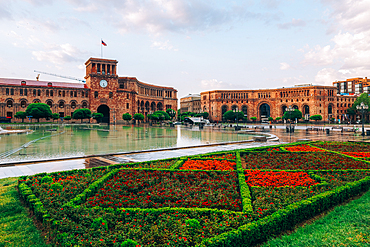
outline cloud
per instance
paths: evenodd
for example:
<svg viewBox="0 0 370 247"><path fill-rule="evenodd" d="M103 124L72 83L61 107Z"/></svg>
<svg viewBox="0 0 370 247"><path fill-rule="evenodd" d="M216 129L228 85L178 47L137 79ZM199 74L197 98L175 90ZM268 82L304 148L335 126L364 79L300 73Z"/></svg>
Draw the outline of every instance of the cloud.
<svg viewBox="0 0 370 247"><path fill-rule="evenodd" d="M281 63L280 64L280 70L288 70L290 67L290 65L284 62L283 62Z"/></svg>
<svg viewBox="0 0 370 247"><path fill-rule="evenodd" d="M0 20L5 19L12 19L12 15L10 9L10 1L0 0Z"/></svg>
<svg viewBox="0 0 370 247"><path fill-rule="evenodd" d="M178 51L178 49L174 49L174 48L170 43L169 45L169 40L168 40L164 42L162 42L154 41L151 46L152 47L157 48L163 50L169 50Z"/></svg>
<svg viewBox="0 0 370 247"><path fill-rule="evenodd" d="M35 58L39 61L47 61L53 63L53 64L58 65L66 63L76 62L80 63L84 61L85 60L79 57L85 57L87 56L86 52L83 52L79 50L75 47L67 43L68 44L57 45L53 45L45 48L44 50L40 51L33 51L32 53Z"/></svg>
<svg viewBox="0 0 370 247"><path fill-rule="evenodd" d="M283 29L289 29L293 27L301 27L306 25L306 22L300 19L295 19L293 18L291 22L287 22L282 24L277 24L278 28Z"/></svg>
<svg viewBox="0 0 370 247"><path fill-rule="evenodd" d="M242 19L255 17L255 15L245 9L244 5L231 4L226 8L218 7L213 1L199 0L114 0L107 3L100 0L92 0L87 4L83 1L70 0L70 2L76 6L75 10L79 11L99 13L105 13L104 18L113 25L119 28L121 32L146 30L147 32L156 34L167 31L172 32L182 32L212 30L216 30L221 27L234 21L238 21Z"/></svg>
<svg viewBox="0 0 370 247"><path fill-rule="evenodd" d="M213 79L209 80L202 80L201 83L201 88L209 90L220 89L239 89L243 86L224 82L223 81L219 81L216 79Z"/></svg>

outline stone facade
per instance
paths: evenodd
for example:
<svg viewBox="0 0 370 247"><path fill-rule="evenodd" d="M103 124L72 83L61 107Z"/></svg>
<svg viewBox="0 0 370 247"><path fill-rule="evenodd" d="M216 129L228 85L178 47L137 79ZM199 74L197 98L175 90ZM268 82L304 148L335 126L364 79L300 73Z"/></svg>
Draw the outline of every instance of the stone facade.
<svg viewBox="0 0 370 247"><path fill-rule="evenodd" d="M177 109L177 90L171 87L163 87L149 84L138 81L135 77L119 77L116 72L118 62L114 60L94 58L90 58L86 63L86 84L82 83L68 83L13 79L0 79L0 116L12 118L12 121L17 121L14 117L15 113L19 111L26 111L28 104L38 102L47 103L51 108L53 113L58 113L62 116L72 115L75 109L84 108L89 108L93 112L97 112L104 113L104 122L118 123L123 122L121 114L128 113L132 115L136 113L141 113L145 116L149 113L158 110Z"/></svg>
<svg viewBox="0 0 370 247"><path fill-rule="evenodd" d="M201 92L201 99L202 111L210 112L209 119L212 121L222 121L222 116L227 110L237 109L243 112L248 119L252 117L257 117L258 121L267 121L268 117L282 117L286 108L290 106L300 110L303 115L303 119L307 114L307 117L318 114L322 116L325 121L331 118L339 119L347 122L346 109L352 105L356 99L356 96L342 96L336 94L336 87L328 86L301 85L287 88L251 90L220 90Z"/></svg>
<svg viewBox="0 0 370 247"><path fill-rule="evenodd" d="M181 98L180 101L180 109L181 113L188 112L200 113L201 111L201 101L200 94L190 94L186 96Z"/></svg>

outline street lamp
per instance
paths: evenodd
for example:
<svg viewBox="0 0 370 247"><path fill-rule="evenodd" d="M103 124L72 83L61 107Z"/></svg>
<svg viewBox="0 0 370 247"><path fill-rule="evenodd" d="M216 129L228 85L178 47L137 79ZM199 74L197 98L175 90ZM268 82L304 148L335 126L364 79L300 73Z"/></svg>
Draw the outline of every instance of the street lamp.
<svg viewBox="0 0 370 247"><path fill-rule="evenodd" d="M290 122L289 126L290 140L291 143L291 134L292 130L291 123L291 115L292 113L295 109L290 106L287 108L286 107L286 111L290 112L289 113L289 124Z"/></svg>
<svg viewBox="0 0 370 247"><path fill-rule="evenodd" d="M361 102L361 104L356 106L357 110L359 110L361 112L362 116L362 136L365 136L364 125L364 119L365 121L364 117L365 111L366 113L368 109L368 105L365 105L364 102Z"/></svg>
<svg viewBox="0 0 370 247"><path fill-rule="evenodd" d="M235 130L239 130L238 121L238 108L237 107L233 109L233 111L236 115L236 119L237 125L235 128Z"/></svg>

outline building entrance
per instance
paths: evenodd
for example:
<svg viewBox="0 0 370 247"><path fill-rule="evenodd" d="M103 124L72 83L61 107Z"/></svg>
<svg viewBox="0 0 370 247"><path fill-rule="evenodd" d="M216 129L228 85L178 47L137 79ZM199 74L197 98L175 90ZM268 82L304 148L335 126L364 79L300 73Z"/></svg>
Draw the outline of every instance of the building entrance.
<svg viewBox="0 0 370 247"><path fill-rule="evenodd" d="M102 113L104 116L101 121L103 123L109 123L110 121L110 110L108 106L106 105L100 105L97 110L98 113Z"/></svg>
<svg viewBox="0 0 370 247"><path fill-rule="evenodd" d="M270 117L270 106L267 104L265 103L260 106L260 120L263 122L268 122L268 118Z"/></svg>

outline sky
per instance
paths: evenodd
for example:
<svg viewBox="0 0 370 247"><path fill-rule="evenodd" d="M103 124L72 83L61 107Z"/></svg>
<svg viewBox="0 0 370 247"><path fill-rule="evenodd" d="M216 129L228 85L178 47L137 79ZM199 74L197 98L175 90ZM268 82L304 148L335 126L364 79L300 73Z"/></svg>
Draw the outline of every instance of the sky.
<svg viewBox="0 0 370 247"><path fill-rule="evenodd" d="M35 70L82 79L85 75L85 63L91 56L118 60L117 72L119 76L132 76L143 82L177 88L179 98L191 93L220 89L258 89L287 87L301 84L330 85L335 81L356 77L370 77L370 0L248 0L240 1L220 0L216 1L200 0L104 0L0 0L0 78L36 79ZM55 81L78 82L41 74L40 80ZM101 39L108 45L101 47Z"/></svg>

